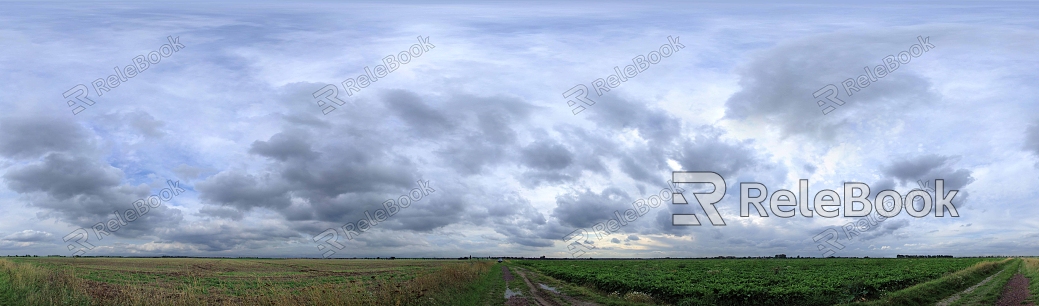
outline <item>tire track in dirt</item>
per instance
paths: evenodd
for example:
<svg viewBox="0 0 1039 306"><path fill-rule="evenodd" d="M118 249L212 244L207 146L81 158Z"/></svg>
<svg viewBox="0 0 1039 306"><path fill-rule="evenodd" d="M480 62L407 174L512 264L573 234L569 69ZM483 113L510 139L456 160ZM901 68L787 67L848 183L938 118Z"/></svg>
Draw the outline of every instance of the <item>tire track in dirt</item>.
<svg viewBox="0 0 1039 306"><path fill-rule="evenodd" d="M551 298L551 294L559 295L571 305L578 306L599 306L598 304L590 302L581 301L579 300L561 293L548 293L543 290L538 289L526 276L522 269L516 269L516 273L523 279L532 295L540 306L564 306L564 305Z"/></svg>
<svg viewBox="0 0 1039 306"><path fill-rule="evenodd" d="M545 299L545 293L539 290L534 286L520 269L516 269L516 273L522 278L524 282L527 286L531 295L540 306L564 306L557 303L553 300L549 298Z"/></svg>
<svg viewBox="0 0 1039 306"><path fill-rule="evenodd" d="M514 278L507 266L502 265L502 269L503 277L506 283L506 292L507 300L505 304L507 306L527 306L529 303L527 299L519 295L518 291L516 295L508 296L511 290L509 288L509 282L514 280Z"/></svg>

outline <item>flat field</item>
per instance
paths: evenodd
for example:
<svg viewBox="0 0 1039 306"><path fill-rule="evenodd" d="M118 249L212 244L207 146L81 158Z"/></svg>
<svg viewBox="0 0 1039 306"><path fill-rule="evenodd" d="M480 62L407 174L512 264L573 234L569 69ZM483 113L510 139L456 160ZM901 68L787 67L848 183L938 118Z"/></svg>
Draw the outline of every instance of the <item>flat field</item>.
<svg viewBox="0 0 1039 306"><path fill-rule="evenodd" d="M92 305L448 305L486 299L485 288L478 288L480 278L494 277L489 273L495 262L489 260L477 261L442 260L282 259L113 258L0 258L0 277L6 301L1 303Z"/></svg>
<svg viewBox="0 0 1039 306"><path fill-rule="evenodd" d="M876 259L835 258L831 259L683 259L651 260L525 260L516 263L556 279L596 289L604 293L623 295L633 292L650 295L655 301L683 305L828 305L875 300L888 294L968 268L985 261L994 262L998 259L961 258ZM992 269L985 269L976 274L991 275ZM928 292L928 294L942 294L945 292Z"/></svg>
<svg viewBox="0 0 1039 306"><path fill-rule="evenodd" d="M240 259L166 258L97 258L21 257L0 259L0 305L536 305L916 305L992 305L996 300L1037 301L1036 282L1028 282L1039 277L1039 260L990 258L864 259L844 258L820 259L664 259L642 260L508 260L500 264L492 260Z"/></svg>

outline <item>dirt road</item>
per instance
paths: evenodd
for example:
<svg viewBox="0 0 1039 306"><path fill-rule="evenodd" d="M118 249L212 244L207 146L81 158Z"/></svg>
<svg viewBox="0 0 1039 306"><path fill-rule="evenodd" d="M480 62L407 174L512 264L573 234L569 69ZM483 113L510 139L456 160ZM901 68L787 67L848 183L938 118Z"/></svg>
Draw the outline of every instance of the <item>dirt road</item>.
<svg viewBox="0 0 1039 306"><path fill-rule="evenodd" d="M536 305L541 306L564 306L568 305L579 306L599 306L598 304L579 300L561 293L547 290L540 289L531 282L527 277L523 269L518 268L514 268L515 273L522 279L526 288L525 295L515 295L508 298L506 305L529 305L528 297L533 299ZM507 267L503 266L503 276L506 280L507 288L509 287L509 282L515 278ZM561 297L566 303L557 301L554 296Z"/></svg>
<svg viewBox="0 0 1039 306"><path fill-rule="evenodd" d="M1029 286L1029 279L1025 278L1022 274L1018 273L1011 278L1005 286L1000 297L996 305L1000 306L1021 305L1034 306L1035 304L1030 302L1026 304L1024 303L1030 295Z"/></svg>

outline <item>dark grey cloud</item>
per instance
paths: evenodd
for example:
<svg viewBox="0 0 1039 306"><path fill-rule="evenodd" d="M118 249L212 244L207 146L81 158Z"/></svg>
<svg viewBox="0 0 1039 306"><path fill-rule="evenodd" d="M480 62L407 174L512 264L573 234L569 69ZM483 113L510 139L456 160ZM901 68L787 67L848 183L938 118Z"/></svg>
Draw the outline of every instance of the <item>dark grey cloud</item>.
<svg viewBox="0 0 1039 306"><path fill-rule="evenodd" d="M189 248L183 249L184 253L191 254L193 250L208 252L260 250L280 245L285 241L299 238L300 234L283 226L246 226L242 224L220 221L215 222L194 222L181 225L163 232L158 243L187 244Z"/></svg>
<svg viewBox="0 0 1039 306"><path fill-rule="evenodd" d="M631 207L630 203L636 200L619 188L609 187L598 193L588 190L571 192L556 197L556 206L553 211L553 216L559 220L560 224L576 228L588 228L611 217L615 210L623 210Z"/></svg>
<svg viewBox="0 0 1039 306"><path fill-rule="evenodd" d="M268 141L255 140L248 152L269 157L267 171L255 174L238 170L224 170L198 183L200 198L208 204L233 208L233 211L208 209L202 213L218 217L236 217L239 212L246 213L257 206L280 212L287 220L296 221L320 220L324 221L347 222L366 205L379 205L389 197L399 196L401 192L413 188L418 177L412 161L399 148L408 144L392 141L402 136L394 135L395 131L372 131L367 122L346 121L329 127L307 121L301 122L286 120L284 131L274 134ZM329 133L329 128L333 132L343 132L341 136L315 138L310 135ZM299 200L294 205L292 198Z"/></svg>
<svg viewBox="0 0 1039 306"><path fill-rule="evenodd" d="M42 231L30 230L23 230L23 231L14 233L0 238L0 240L3 240L19 242L45 242L53 239L54 235L50 233Z"/></svg>
<svg viewBox="0 0 1039 306"><path fill-rule="evenodd" d="M544 170L559 170L569 166L573 163L574 156L568 149L557 142L553 141L537 141L521 149L521 158L525 166L532 168Z"/></svg>
<svg viewBox="0 0 1039 306"><path fill-rule="evenodd" d="M930 173L953 159L952 157L935 154L926 154L919 156L896 160L882 169L884 174L898 179L904 183L909 182L915 183L917 179L924 179L924 176Z"/></svg>
<svg viewBox="0 0 1039 306"><path fill-rule="evenodd" d="M51 152L73 152L94 151L89 141L90 137L83 127L72 121L46 115L20 114L9 114L0 118L0 154L8 158L21 159L34 159Z"/></svg>
<svg viewBox="0 0 1039 306"><path fill-rule="evenodd" d="M431 136L442 137L451 132L455 129L456 124L452 121L439 109L426 104L424 100L413 92L402 90L391 90L383 93L382 98L386 108L388 109L410 127L412 132L425 137Z"/></svg>
<svg viewBox="0 0 1039 306"><path fill-rule="evenodd" d="M200 192L200 198L206 202L234 207L243 210L247 210L253 207L262 207L274 209L281 209L290 205L289 187L287 183L269 174L258 176L232 170L219 173L196 185L196 189Z"/></svg>
<svg viewBox="0 0 1039 306"><path fill-rule="evenodd" d="M7 117L0 121L0 150L9 157L35 159L31 162L10 167L2 177L7 187L20 194L34 206L47 209L40 215L57 217L64 221L80 225L93 224L100 215L111 213L108 209L123 201L127 205L132 204L134 194L144 196L147 190L120 184L124 177L123 171L103 162L93 155L96 150L90 142L85 141L91 135L82 126L44 114L24 113Z"/></svg>
<svg viewBox="0 0 1039 306"><path fill-rule="evenodd" d="M877 194L885 190L895 190L896 182L891 178L885 178L880 180L879 180L868 185L870 189L870 194L867 198L875 200Z"/></svg>
<svg viewBox="0 0 1039 306"><path fill-rule="evenodd" d="M913 109L938 102L940 95L934 91L930 81L909 69L898 69L849 97L841 84L845 79L857 77L864 72L863 67L880 65L885 56L903 51L910 47L918 34L900 29L884 31L864 31L858 30L824 34L782 43L771 49L756 54L752 60L739 70L741 89L726 101L726 119L761 121L780 130L784 136L804 135L814 139L835 140L840 131L858 121L876 116L903 116ZM838 97L846 103L824 117L813 95L829 83L839 88ZM921 56L934 56L931 52Z"/></svg>
<svg viewBox="0 0 1039 306"><path fill-rule="evenodd" d="M607 169L603 161L607 158L619 156L617 140L613 139L613 133L607 131L587 129L568 124L561 124L554 127L554 131L561 135L560 142L564 144L577 144L570 147L575 156L575 164L588 171L600 174L607 174Z"/></svg>
<svg viewBox="0 0 1039 306"><path fill-rule="evenodd" d="M2 176L8 187L20 193L41 192L46 192L60 199L66 199L80 195L99 195L111 188L117 186L123 178L122 171L107 164L102 163L92 158L71 155L64 153L49 153L41 161L18 167L14 167Z"/></svg>
<svg viewBox="0 0 1039 306"><path fill-rule="evenodd" d="M1027 127L1025 134L1024 148L1025 150L1035 154L1039 158L1039 123L1035 123Z"/></svg>
<svg viewBox="0 0 1039 306"><path fill-rule="evenodd" d="M148 197L152 192L149 187L123 184L123 171L95 159L65 154L48 154L43 160L25 165L11 168L3 176L7 187L21 194L23 199L32 206L43 209L35 216L40 219L54 219L87 228L115 218L114 212L122 213L133 208L134 201ZM177 224L181 219L181 211L169 209L164 202L157 207L150 208L149 213L112 233L118 237L140 237Z"/></svg>
<svg viewBox="0 0 1039 306"><path fill-rule="evenodd" d="M493 217L481 225L493 227L496 232L505 236L505 242L531 247L548 247L553 245L556 239L563 237L549 234L549 224L546 217L532 205L529 200L516 193L511 193L499 198L497 201L490 201L483 205L471 205L472 209L486 204L489 215ZM479 220L478 215L473 215L466 219Z"/></svg>
<svg viewBox="0 0 1039 306"><path fill-rule="evenodd" d="M486 169L495 167L500 162L507 159L510 155L507 147L488 142L481 134L465 136L462 140L442 147L437 153L443 159L452 167L461 174L470 175L475 175L483 173Z"/></svg>
<svg viewBox="0 0 1039 306"><path fill-rule="evenodd" d="M461 174L470 175L480 174L489 169L507 164L518 157L514 154L522 147L518 142L517 130L525 127L524 125L529 119L533 110L538 109L527 102L518 99L505 97L479 97L468 95L459 95L444 103L445 112L459 128L455 133L432 136L430 137L441 145L435 151L444 162Z"/></svg>
<svg viewBox="0 0 1039 306"><path fill-rule="evenodd" d="M311 150L311 146L308 140L308 135L304 132L299 131L295 132L283 132L272 135L268 141L256 141L252 143L249 153L257 154L282 161L292 158L309 159L318 157L319 154Z"/></svg>
<svg viewBox="0 0 1039 306"><path fill-rule="evenodd" d="M146 198L154 192L145 184L133 185L122 182L127 179L124 172L96 156L97 149L93 143L82 140L91 138L87 130L66 120L58 120L46 115L23 114L2 122L3 135L19 134L23 136L52 137L44 140L37 140L21 137L7 137L3 139L5 150L9 145L21 147L16 150L7 150L8 157L37 159L30 162L11 166L2 177L6 186L20 195L22 201L40 210L36 217L41 219L54 219L87 229L100 222L106 222L115 217L114 212L132 209L135 201ZM136 237L151 235L164 228L174 227L181 219L180 211L160 204L158 208L150 208L148 213L116 231L113 235L121 237ZM66 135L76 136L70 139Z"/></svg>
<svg viewBox="0 0 1039 306"><path fill-rule="evenodd" d="M553 139L542 139L528 145L520 149L520 163L527 168L518 178L525 187L532 188L545 184L558 184L572 182L581 176L581 165L575 165L575 155L566 147Z"/></svg>
<svg viewBox="0 0 1039 306"><path fill-rule="evenodd" d="M592 20L580 24L606 30L573 35L571 23L554 23L518 6L485 10L495 21L490 27L458 27L469 19L431 17L421 8L371 6L360 9L357 21L286 12L269 23L270 14L222 14L219 9L204 12L188 24L153 14L126 15L97 6L75 12L20 5L12 10L59 12L54 25L37 16L2 20L10 47L0 52L0 61L11 64L0 120L0 179L10 212L0 228L0 249L51 253L66 251L60 241L67 228L89 227L151 194L171 175L184 181L188 191L99 242L95 253L116 255L317 256L313 235L358 219L414 188L416 179L429 180L437 190L356 239L339 255L458 256L459 249L478 254L558 255L562 236L605 220L665 186L674 159L682 170L716 171L731 184L721 208L725 214L738 207L732 192L741 181L760 181L774 189L794 189L797 176L820 181L871 180L871 190L916 188L916 180L946 179L947 189L970 187L978 170L984 172L985 186L999 186L1022 170L999 153L1023 149L1039 156L1039 125L1012 128L1009 137L991 137L980 143L953 141L960 135L1004 135L998 124L1030 120L1031 70L1034 31L1000 27L1027 23L1026 12L1002 16L939 10L954 20L996 20L993 26L918 25L934 16L911 7L912 18L887 18L908 12L902 7L889 7L883 25L846 30L832 19L765 15L770 24L798 24L759 31L760 11L725 14L726 22L683 34L688 48L607 94L577 117L563 106L562 88L608 74L612 67L663 42L636 25L653 10L603 5L597 10L623 17L604 27ZM707 222L696 204L660 206L606 239L592 241L604 257L637 254L677 256L792 254L799 240L788 240L825 220L815 218L728 220L728 227L672 227L671 213L694 213ZM109 36L111 23L66 21L126 20L131 25L145 19L159 31L182 35L189 48L99 99L83 113L72 116L58 95L65 87L99 77L65 71L110 71L115 56L164 40L150 32ZM423 21L439 48L359 93L338 95L348 103L323 116L312 93L376 65L381 57L413 43L413 37L386 33L402 17ZM938 48L848 98L840 83L914 43L917 35L931 36ZM877 229L876 245L902 238L908 244L935 245L935 235L912 236L913 227L893 220ZM811 94L826 84L836 84L846 105L823 117ZM1012 191L985 195L993 211L1028 211ZM966 221L937 225L945 232L1001 231L1016 227L1013 222L964 228ZM999 250L1039 250L1039 245L996 241L984 247ZM352 24L381 25L365 31L342 31ZM675 17L698 9L667 6ZM34 106L54 115L22 114ZM37 227L57 222L62 233ZM961 208L968 195L962 189L956 202ZM472 13L472 7L461 7L452 16ZM888 158L875 166L857 163Z"/></svg>
<svg viewBox="0 0 1039 306"><path fill-rule="evenodd" d="M891 235L897 230L908 227L911 223L906 219L894 219L892 220L886 220L880 223L879 228L874 227L869 230L861 232L861 236L857 236L864 241L869 241L881 237Z"/></svg>
<svg viewBox="0 0 1039 306"><path fill-rule="evenodd" d="M661 181L662 173L666 174L668 169L664 160L664 156L660 155L653 156L650 149L633 149L620 157L619 163L620 169L631 178L646 183L657 183Z"/></svg>
<svg viewBox="0 0 1039 306"><path fill-rule="evenodd" d="M629 129L637 131L640 136L650 142L649 147L657 147L666 145L679 136L681 131L681 121L666 110L653 107L649 107L647 103L634 101L621 98L616 95L605 95L596 98L597 103L587 112L589 119L601 128L608 129L614 132L621 132Z"/></svg>
<svg viewBox="0 0 1039 306"><path fill-rule="evenodd" d="M752 141L738 141L724 140L719 133L706 133L684 142L675 158L685 171L714 171L725 177L732 177L743 171L763 164L755 149L751 145Z"/></svg>
<svg viewBox="0 0 1039 306"><path fill-rule="evenodd" d="M415 203L385 223L387 229L405 230L419 232L429 232L446 226L464 221L465 210L475 204L464 201L464 192L456 187L437 186L431 181L431 186L438 190L430 195Z"/></svg>
<svg viewBox="0 0 1039 306"><path fill-rule="evenodd" d="M930 188L936 188L935 179L942 179L944 183L944 192L947 193L951 190L959 190L953 201L957 208L965 208L969 202L970 193L962 189L975 181L971 170L963 168L956 169L953 165L959 161L959 157L947 156L936 154L927 154L918 156L895 159L888 165L882 168L883 174L897 180L904 186L919 188L919 181L923 182Z"/></svg>

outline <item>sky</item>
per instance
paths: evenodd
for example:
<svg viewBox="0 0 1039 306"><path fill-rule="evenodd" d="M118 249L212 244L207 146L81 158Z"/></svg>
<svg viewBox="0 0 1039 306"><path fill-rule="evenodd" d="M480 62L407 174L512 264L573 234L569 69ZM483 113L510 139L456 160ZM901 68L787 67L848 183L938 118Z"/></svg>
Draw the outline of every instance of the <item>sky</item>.
<svg viewBox="0 0 1039 306"><path fill-rule="evenodd" d="M848 256L893 257L898 254L1039 255L1039 83L1039 6L1033 2L766 2L744 1L692 2L444 2L35 2L3 2L0 21L0 255L342 257L546 256L563 258L765 256ZM800 180L808 180L808 207L821 189L832 189L844 197L845 183L866 183L870 202L884 189L905 195L920 189L935 206L943 196L959 216L939 216L918 197L892 218L853 217L841 206L838 217L777 216L767 199L741 216L741 184L760 183L769 195L784 188L798 195ZM725 185L673 182L688 172L716 173ZM692 213L701 226L673 225ZM909 216L909 207L928 211L921 217ZM676 191L690 204L673 204Z"/></svg>

